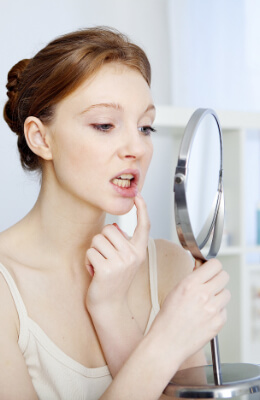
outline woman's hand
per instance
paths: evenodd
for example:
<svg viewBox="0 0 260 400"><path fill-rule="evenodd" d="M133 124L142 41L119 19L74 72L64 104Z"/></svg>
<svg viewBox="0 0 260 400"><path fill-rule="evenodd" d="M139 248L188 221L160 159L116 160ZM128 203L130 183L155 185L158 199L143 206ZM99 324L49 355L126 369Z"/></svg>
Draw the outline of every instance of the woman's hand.
<svg viewBox="0 0 260 400"><path fill-rule="evenodd" d="M103 228L102 232L93 238L91 245L86 254L86 266L93 278L88 291L87 298L87 306L90 311L98 307L109 309L116 307L120 307L126 302L128 290L140 266L145 261L149 236L150 224L145 202L139 194L135 199L135 203L137 210L137 225L132 238L130 239L117 227L113 225L108 225Z"/></svg>
<svg viewBox="0 0 260 400"><path fill-rule="evenodd" d="M165 387L178 370L185 360L198 351L219 332L226 320L226 306L230 298L230 293L225 288L229 278L227 273L223 271L220 263L216 260L210 260L197 269L181 281L167 296L159 313L153 323L148 333L139 344L125 363L101 399L106 400L117 398L126 400L135 399L166 399L166 396L161 395ZM125 380L134 384L126 391ZM146 388L145 396L142 388Z"/></svg>
<svg viewBox="0 0 260 400"><path fill-rule="evenodd" d="M168 295L151 329L151 333L161 339L163 346L165 346L169 355L172 350L172 355L180 364L193 354L198 351L215 336L219 333L227 318L226 307L230 299L230 292L225 288L229 278L228 274L223 270L220 262L214 259L204 263L201 267L196 266L195 270L180 282Z"/></svg>
<svg viewBox="0 0 260 400"><path fill-rule="evenodd" d="M86 262L87 268L93 277L87 295L87 307L95 327L98 337L112 376L114 377L144 336L132 314L128 305L127 296L130 286L140 266L144 261L146 257L150 225L145 202L140 195L135 198L135 203L137 210L137 226L133 236L130 240L118 227L111 225L106 226L100 234L94 237L90 248L87 252Z"/></svg>

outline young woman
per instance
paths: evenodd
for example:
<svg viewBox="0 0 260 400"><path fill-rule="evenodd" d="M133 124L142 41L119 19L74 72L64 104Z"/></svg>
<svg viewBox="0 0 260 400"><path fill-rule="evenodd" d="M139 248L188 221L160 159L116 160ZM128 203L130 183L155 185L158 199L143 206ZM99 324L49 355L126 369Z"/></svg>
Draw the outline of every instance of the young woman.
<svg viewBox="0 0 260 400"><path fill-rule="evenodd" d="M170 379L178 369L205 363L202 348L222 327L226 319L226 307L230 294L225 288L228 277L217 260L211 261L192 272L193 264L186 251L168 241L149 239L149 221L145 203L140 193L152 155L151 133L156 110L150 92L150 65L143 51L118 32L107 28L93 28L72 33L54 40L30 60L22 60L12 68L8 76L7 92L9 99L5 106L4 118L18 137L18 146L23 167L41 173L41 190L35 206L20 222L0 234L0 396L1 400L142 399L158 399ZM128 212L135 204L137 211L137 226L132 238L128 238L116 224L104 226L105 213L120 215Z"/></svg>

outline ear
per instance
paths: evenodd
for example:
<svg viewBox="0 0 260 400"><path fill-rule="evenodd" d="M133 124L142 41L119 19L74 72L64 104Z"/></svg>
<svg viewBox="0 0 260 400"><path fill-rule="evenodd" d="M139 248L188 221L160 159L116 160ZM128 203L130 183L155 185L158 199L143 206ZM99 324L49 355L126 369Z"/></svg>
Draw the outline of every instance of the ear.
<svg viewBox="0 0 260 400"><path fill-rule="evenodd" d="M48 132L48 128L42 123L40 119L32 116L30 116L25 120L24 127L24 132L27 143L32 152L46 160L52 160L52 154L49 141Z"/></svg>

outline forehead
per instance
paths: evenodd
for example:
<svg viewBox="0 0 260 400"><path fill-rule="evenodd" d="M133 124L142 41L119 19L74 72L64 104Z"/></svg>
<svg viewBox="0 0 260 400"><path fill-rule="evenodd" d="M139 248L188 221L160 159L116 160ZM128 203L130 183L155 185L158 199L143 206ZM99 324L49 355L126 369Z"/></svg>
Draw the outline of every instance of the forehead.
<svg viewBox="0 0 260 400"><path fill-rule="evenodd" d="M121 104L123 106L129 106L131 102L138 107L147 107L148 103L152 103L152 98L149 86L140 72L136 69L117 63L108 63L101 67L96 74L86 80L73 92L65 98L56 107L57 112L60 107L65 108L70 107L87 107L100 102L101 103L112 102Z"/></svg>

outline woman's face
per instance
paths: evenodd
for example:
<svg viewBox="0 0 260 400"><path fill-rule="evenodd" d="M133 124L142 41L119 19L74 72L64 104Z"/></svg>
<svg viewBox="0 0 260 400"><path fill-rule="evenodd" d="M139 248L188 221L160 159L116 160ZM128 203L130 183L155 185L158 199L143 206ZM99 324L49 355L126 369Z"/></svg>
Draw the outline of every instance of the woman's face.
<svg viewBox="0 0 260 400"><path fill-rule="evenodd" d="M53 169L57 183L62 192L85 204L112 214L124 214L132 208L135 196L142 188L147 170L151 160L153 149L151 138L152 124L155 117L155 111L149 87L143 77L138 71L116 63L111 63L103 66L93 78L85 81L78 89L68 96L57 105L54 121L49 127L53 160Z"/></svg>

